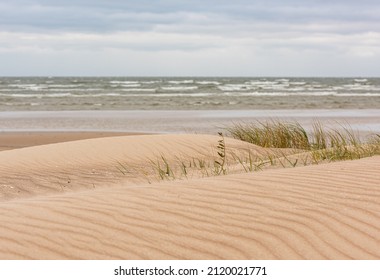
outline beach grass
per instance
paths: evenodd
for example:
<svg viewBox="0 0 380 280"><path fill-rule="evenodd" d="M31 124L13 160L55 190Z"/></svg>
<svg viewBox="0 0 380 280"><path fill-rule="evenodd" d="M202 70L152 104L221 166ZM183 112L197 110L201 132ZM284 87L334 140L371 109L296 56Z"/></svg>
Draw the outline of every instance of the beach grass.
<svg viewBox="0 0 380 280"><path fill-rule="evenodd" d="M219 139L216 144L216 148L211 151L209 156L201 158L190 158L176 157L169 160L167 155L161 155L155 159L147 159L148 171L137 167L147 178L150 184L152 174L160 181L225 175L230 173L255 172L270 168L291 168L328 162L359 159L376 155L380 155L380 134L374 134L363 141L355 131L348 125L338 125L338 128L328 128L317 121L312 124L312 128L309 132L297 122L285 122L273 120L266 122L258 122L247 124L236 124L228 128L229 136L267 149L266 155L254 155L249 148L238 153L229 150L223 133L219 132ZM117 168L123 175L130 174L132 170L118 161Z"/></svg>
<svg viewBox="0 0 380 280"><path fill-rule="evenodd" d="M247 124L236 124L231 127L227 128L230 136L234 138L267 148L290 148L308 150L316 150L325 149L331 147L337 147L351 145L357 145L361 144L359 137L355 131L348 125L337 124L341 128L327 128L317 121L313 122L311 131L309 132L297 122L284 122L277 120L271 120L264 122L255 122Z"/></svg>
<svg viewBox="0 0 380 280"><path fill-rule="evenodd" d="M232 137L244 141L266 148L284 148L307 149L309 146L309 140L308 135L303 127L298 122L288 123L273 120L269 122L261 122L246 124L236 124L233 126L226 129Z"/></svg>
<svg viewBox="0 0 380 280"><path fill-rule="evenodd" d="M237 124L227 129L231 137L263 147L268 148L289 148L303 150L310 153L312 158L312 162L317 164L322 161L354 160L379 154L380 144L380 134L372 135L365 140L361 140L358 133L352 129L349 125L338 124L338 128L330 128L323 126L320 122L316 121L312 124L312 128L309 132L297 122L284 122L275 120L264 122L258 122L247 124ZM283 158L294 167L297 165L296 161L291 162L285 154ZM303 161L305 166L305 159Z"/></svg>

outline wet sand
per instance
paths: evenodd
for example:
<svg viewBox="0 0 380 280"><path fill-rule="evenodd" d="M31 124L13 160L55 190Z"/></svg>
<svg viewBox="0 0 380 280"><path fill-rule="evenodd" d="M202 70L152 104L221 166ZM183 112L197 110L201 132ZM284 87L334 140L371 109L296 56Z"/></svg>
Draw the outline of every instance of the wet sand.
<svg viewBox="0 0 380 280"><path fill-rule="evenodd" d="M337 126L337 123L349 123L352 128L364 134L370 132L380 132L380 110L375 109L348 110L246 110L182 111L99 111L68 111L20 112L0 112L0 131L4 132L31 131L40 131L100 132L161 133L215 133L223 130L234 123L248 122L257 120L261 121L271 119L298 121L307 128L316 119L331 126Z"/></svg>

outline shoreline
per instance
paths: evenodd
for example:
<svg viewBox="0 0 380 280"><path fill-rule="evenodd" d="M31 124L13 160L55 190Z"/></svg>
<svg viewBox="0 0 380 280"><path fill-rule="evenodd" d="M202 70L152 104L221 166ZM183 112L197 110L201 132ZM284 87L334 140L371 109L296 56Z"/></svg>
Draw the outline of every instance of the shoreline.
<svg viewBox="0 0 380 280"><path fill-rule="evenodd" d="M0 133L33 132L58 132L115 133L132 133L136 134L159 133L163 134L172 133L216 133L228 126L238 122L264 121L274 119L297 121L307 129L315 119L332 126L346 123L363 134L369 132L380 133L380 109L372 109L308 110L304 110L191 110L151 111L137 110L115 111L18 111L0 112Z"/></svg>

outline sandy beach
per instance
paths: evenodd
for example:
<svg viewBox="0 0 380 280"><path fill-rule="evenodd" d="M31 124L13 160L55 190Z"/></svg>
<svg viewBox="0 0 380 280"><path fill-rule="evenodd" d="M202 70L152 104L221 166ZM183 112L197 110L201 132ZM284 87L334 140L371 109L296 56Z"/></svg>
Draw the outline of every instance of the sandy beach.
<svg viewBox="0 0 380 280"><path fill-rule="evenodd" d="M0 6L0 262L0 279L109 279L120 276L165 279L205 278L210 275L233 279L235 275L276 279L378 279L380 263L380 1L225 1L50 1L35 0L31 1L1 1ZM318 260L363 260L357 261L322 261Z"/></svg>
<svg viewBox="0 0 380 280"><path fill-rule="evenodd" d="M158 163L164 169L163 157L174 168L181 168L177 163L213 159L219 139L218 135L193 134L135 135L104 133L57 133L33 134L21 132L1 135L0 168L1 179L0 188L0 259L380 259L380 156L292 168L277 168L247 173L239 169L226 175L207 176L202 172L186 172L186 176L161 180L156 171ZM227 137L225 141L229 154L247 150L254 156L268 153L267 149Z"/></svg>

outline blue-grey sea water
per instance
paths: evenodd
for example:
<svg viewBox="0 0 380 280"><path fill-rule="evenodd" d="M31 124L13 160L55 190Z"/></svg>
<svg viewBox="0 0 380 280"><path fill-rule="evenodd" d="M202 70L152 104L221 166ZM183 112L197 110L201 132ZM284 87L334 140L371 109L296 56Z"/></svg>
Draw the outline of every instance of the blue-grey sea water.
<svg viewBox="0 0 380 280"><path fill-rule="evenodd" d="M380 78L215 78L195 77L183 78L165 77L161 78L141 77L137 78L125 77L14 77L10 78L2 77L0 81L0 111L31 111L90 110L223 110L280 109L380 109Z"/></svg>

